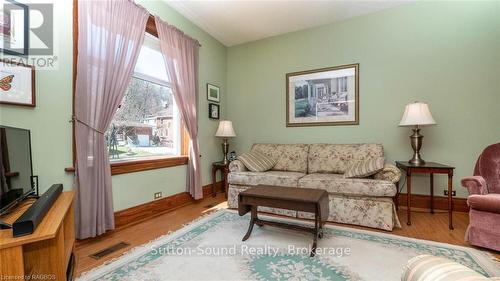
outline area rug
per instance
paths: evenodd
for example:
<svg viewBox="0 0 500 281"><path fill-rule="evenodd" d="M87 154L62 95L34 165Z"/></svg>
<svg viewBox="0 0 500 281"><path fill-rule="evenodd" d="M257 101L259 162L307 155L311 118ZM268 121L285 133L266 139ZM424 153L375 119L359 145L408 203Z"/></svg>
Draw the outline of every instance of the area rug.
<svg viewBox="0 0 500 281"><path fill-rule="evenodd" d="M241 241L248 227L249 216L240 217L236 212L229 210L221 210L186 226L180 230L129 251L119 258L82 275L76 280L260 280L400 280L403 267L410 258L422 254L428 254L445 257L460 263L486 276L500 276L500 266L489 254L474 249L429 241L413 239L388 234L336 226L326 226L324 238L319 240L316 257L310 258L309 253L312 235L268 226L254 228L253 233L246 242ZM267 216L261 216L267 219L291 222L297 224L308 224L305 222Z"/></svg>

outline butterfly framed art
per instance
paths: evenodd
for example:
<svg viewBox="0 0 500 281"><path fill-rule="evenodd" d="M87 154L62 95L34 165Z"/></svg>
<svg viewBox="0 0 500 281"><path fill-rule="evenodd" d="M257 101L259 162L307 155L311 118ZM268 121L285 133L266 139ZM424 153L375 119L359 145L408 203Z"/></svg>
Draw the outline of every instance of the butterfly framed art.
<svg viewBox="0 0 500 281"><path fill-rule="evenodd" d="M6 104L23 106L34 107L36 106L35 85L35 70L33 66L7 60L0 60L0 104Z"/></svg>

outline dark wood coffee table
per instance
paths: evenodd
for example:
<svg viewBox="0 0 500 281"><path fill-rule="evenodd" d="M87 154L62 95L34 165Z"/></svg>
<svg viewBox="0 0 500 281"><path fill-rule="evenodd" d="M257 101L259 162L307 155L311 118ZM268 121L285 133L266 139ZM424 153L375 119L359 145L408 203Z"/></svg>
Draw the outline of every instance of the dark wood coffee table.
<svg viewBox="0 0 500 281"><path fill-rule="evenodd" d="M265 185L258 185L258 186L248 189L240 193L238 199L238 210L240 217L251 211L251 218L248 230L242 240L245 241L250 237L254 224L261 226L266 225L307 232L313 234L313 243L310 256L314 257L317 245L317 239L323 237L323 226L327 219L329 214L329 205L328 194L325 190L315 189L306 189L290 187L281 187ZM262 220L257 217L257 206L286 209L297 211L311 212L315 214L315 223L314 228L273 221Z"/></svg>

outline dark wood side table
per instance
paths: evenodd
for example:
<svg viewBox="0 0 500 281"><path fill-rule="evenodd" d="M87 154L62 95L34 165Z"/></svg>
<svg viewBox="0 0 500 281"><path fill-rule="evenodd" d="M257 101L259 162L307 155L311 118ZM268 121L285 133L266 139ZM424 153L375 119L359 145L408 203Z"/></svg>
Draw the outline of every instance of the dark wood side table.
<svg viewBox="0 0 500 281"><path fill-rule="evenodd" d="M212 165L212 196L215 197L216 195L216 175L217 171L221 170L222 182L224 191L226 199L228 196L228 183L227 179L229 171L229 162L228 164L224 164L224 163L220 161L221 162L213 162Z"/></svg>
<svg viewBox="0 0 500 281"><path fill-rule="evenodd" d="M452 190L452 179L453 175L454 167L434 162L427 162L422 165L415 165L411 164L406 161L396 161L396 166L402 170L406 172L407 182L407 225L411 225L411 189L412 183L411 178L413 173L430 174L430 198L431 196L430 205L431 213L434 214L434 174L448 174L448 201L449 223L449 229L453 231L452 213L453 209ZM399 188L396 197L396 199L399 195Z"/></svg>

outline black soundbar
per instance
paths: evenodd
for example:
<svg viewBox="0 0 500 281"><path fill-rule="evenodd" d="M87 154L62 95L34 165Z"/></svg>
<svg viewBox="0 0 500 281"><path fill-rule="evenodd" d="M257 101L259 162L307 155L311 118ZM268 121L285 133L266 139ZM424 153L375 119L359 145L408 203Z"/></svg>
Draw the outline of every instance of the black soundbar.
<svg viewBox="0 0 500 281"><path fill-rule="evenodd" d="M32 234L61 193L63 189L63 184L54 184L42 195L38 198L36 202L20 217L16 220L12 226L13 230L13 236L16 237Z"/></svg>

